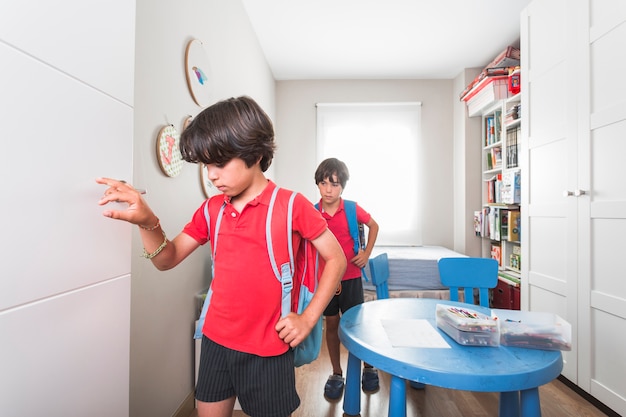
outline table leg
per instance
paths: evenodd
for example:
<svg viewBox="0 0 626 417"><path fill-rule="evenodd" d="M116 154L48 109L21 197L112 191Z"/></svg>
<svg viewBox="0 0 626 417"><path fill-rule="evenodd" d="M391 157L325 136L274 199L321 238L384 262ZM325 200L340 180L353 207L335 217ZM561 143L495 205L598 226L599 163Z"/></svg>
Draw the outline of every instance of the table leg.
<svg viewBox="0 0 626 417"><path fill-rule="evenodd" d="M519 391L514 391L510 392L500 392L499 409L499 417L519 417L520 413L520 398Z"/></svg>
<svg viewBox="0 0 626 417"><path fill-rule="evenodd" d="M352 354L350 353L348 357L348 361L345 387L344 394L344 400L343 409L346 414L352 416L356 416L360 414L360 382L361 360Z"/></svg>
<svg viewBox="0 0 626 417"><path fill-rule="evenodd" d="M541 412L539 394L538 387L520 391L521 407L521 417L541 417Z"/></svg>
<svg viewBox="0 0 626 417"><path fill-rule="evenodd" d="M406 381L402 378L392 375L390 385L389 413L389 417L406 417Z"/></svg>

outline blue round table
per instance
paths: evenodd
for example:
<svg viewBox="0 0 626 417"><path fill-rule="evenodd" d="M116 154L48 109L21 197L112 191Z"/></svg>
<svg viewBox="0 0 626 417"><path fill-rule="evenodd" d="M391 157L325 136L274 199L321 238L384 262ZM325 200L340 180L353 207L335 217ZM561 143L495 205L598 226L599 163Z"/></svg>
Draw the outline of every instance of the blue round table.
<svg viewBox="0 0 626 417"><path fill-rule="evenodd" d="M561 352L500 346L496 347L461 346L436 326L435 312L437 304L454 305L472 309L490 315L490 310L482 307L445 300L410 298L393 298L367 302L350 309L341 316L339 331L340 340L349 352L344 399L344 412L349 415L358 415L360 411L360 383L361 361L366 362L391 375L389 417L406 417L406 380L416 381L429 385L461 390L500 393L499 416L504 417L535 417L541 415L538 387L547 383L559 376L563 366ZM393 347L380 320L402 320L426 319L443 337L451 348Z"/></svg>

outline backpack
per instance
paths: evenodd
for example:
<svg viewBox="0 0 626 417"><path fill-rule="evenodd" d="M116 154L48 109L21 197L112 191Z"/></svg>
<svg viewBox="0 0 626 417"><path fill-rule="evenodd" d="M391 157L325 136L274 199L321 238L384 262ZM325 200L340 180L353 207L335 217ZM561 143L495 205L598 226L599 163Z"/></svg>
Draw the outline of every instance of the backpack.
<svg viewBox="0 0 626 417"><path fill-rule="evenodd" d="M366 245L363 224L358 222L356 208L356 202L354 201L344 199L344 210L348 222L349 232L354 243L354 254L357 255L360 250L364 250ZM369 282L365 269L366 268L361 268L362 276L366 282ZM320 210L319 202L315 204L316 209Z"/></svg>
<svg viewBox="0 0 626 417"><path fill-rule="evenodd" d="M310 242L302 238L294 258L292 229L293 205L297 193L293 192L289 195L287 190L281 190L277 186L273 191L270 201L266 221L266 239L269 259L276 278L281 284L282 291L281 302L281 318L293 311L300 315L310 302L316 289L319 277L318 260L318 253ZM294 365L298 367L311 362L319 356L322 342L322 317L320 317L308 336L294 349ZM193 338L198 339L202 337L202 329L212 294L211 288L209 288ZM285 262L279 265L276 260L276 255L273 243L273 235L277 233L287 233L287 248L281 248L276 251ZM219 211L215 227L214 240L212 244L214 256L217 245L218 232L225 205L224 203ZM275 209L281 214L277 218L287 218L286 224L277 224L272 222ZM208 203L205 207L205 217L209 226Z"/></svg>

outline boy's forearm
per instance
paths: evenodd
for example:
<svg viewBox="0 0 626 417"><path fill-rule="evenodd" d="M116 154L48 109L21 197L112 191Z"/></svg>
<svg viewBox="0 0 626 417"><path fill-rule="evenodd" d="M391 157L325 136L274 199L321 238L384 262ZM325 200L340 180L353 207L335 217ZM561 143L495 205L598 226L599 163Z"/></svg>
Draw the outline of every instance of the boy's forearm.
<svg viewBox="0 0 626 417"><path fill-rule="evenodd" d="M373 224L367 224L368 228L368 236L366 248L364 250L369 259L374 247L378 234L379 228L378 224L374 221L369 222Z"/></svg>
<svg viewBox="0 0 626 417"><path fill-rule="evenodd" d="M315 323L323 313L328 304L334 295L347 267L347 261L342 249L334 235L327 228L321 235L311 241L322 259L324 259L324 267L315 292L311 302L303 314L311 324Z"/></svg>
<svg viewBox="0 0 626 417"><path fill-rule="evenodd" d="M157 269L163 271L168 270L176 266L198 246L197 242L188 236L182 233L171 240L167 239L164 232L159 229L151 231L140 230L143 246L146 254L156 254L149 259Z"/></svg>
<svg viewBox="0 0 626 417"><path fill-rule="evenodd" d="M316 290L310 304L302 314L308 317L310 323L315 323L323 313L332 298L336 292L338 286L345 272L346 266L346 261L342 253L341 258L327 260Z"/></svg>

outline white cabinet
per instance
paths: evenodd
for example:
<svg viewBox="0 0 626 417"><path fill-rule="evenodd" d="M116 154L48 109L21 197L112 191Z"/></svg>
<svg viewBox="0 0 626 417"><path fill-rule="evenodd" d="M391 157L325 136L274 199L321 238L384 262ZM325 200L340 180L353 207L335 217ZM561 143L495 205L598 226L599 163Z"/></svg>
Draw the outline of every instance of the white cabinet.
<svg viewBox="0 0 626 417"><path fill-rule="evenodd" d="M621 173L626 152L626 86L618 81L626 69L623 52L626 48L626 3L619 1L582 0L576 3L562 0L534 0L521 16L522 82L522 108L526 110L522 119L522 171L527 174L522 178L522 309L555 312L572 324L572 352L564 352L564 376L620 414L626 414L626 387L623 383L626 365L623 359L626 348L626 283L623 265L626 229L626 184Z"/></svg>

